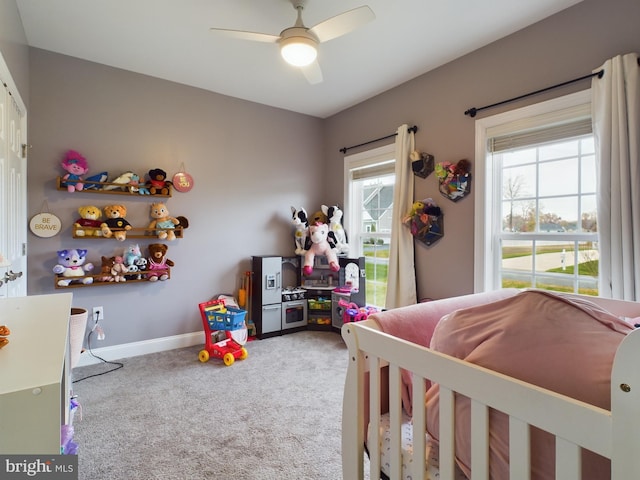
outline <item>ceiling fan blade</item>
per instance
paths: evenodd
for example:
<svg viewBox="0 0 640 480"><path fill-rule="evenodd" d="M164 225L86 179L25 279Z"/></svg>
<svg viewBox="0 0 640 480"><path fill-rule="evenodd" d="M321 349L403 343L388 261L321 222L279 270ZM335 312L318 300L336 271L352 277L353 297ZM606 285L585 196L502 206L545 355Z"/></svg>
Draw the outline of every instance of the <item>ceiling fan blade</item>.
<svg viewBox="0 0 640 480"><path fill-rule="evenodd" d="M367 23L375 19L375 15L369 6L361 6L330 18L319 23L309 29L318 38L321 43L346 34Z"/></svg>
<svg viewBox="0 0 640 480"><path fill-rule="evenodd" d="M305 77L310 84L317 84L323 82L323 77L321 69L319 64L317 60L304 67L300 67Z"/></svg>
<svg viewBox="0 0 640 480"><path fill-rule="evenodd" d="M240 39L244 40L248 40L261 42L268 43L276 43L280 39L280 35L274 35L255 32L235 30L219 28L210 28L210 31L223 34L228 37Z"/></svg>

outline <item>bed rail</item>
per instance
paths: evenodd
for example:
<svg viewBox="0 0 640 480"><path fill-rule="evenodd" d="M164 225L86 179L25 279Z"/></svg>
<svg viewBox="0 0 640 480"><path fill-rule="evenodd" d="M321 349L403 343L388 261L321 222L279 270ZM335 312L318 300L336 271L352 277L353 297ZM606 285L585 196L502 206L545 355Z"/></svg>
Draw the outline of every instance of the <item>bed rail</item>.
<svg viewBox="0 0 640 480"><path fill-rule="evenodd" d="M361 410L367 395L370 400L370 418L374 425L378 425L380 416L380 370L382 366L389 366L389 411L391 419L392 479L401 479L400 431L401 415L401 368L413 372L413 398L425 398L425 382L417 379L427 379L440 384L440 474L442 479L453 479L455 466L454 437L454 394L459 393L471 399L471 468L474 480L489 479L488 417L490 407L509 415L510 446L510 479L529 479L529 430L532 425L556 436L556 477L565 480L579 480L581 476L581 448L585 448L612 460L612 480L640 479L640 456L636 451L640 441L640 332L634 331L625 338L616 354L612 375L612 409L608 411L431 350L381 332L374 321L344 324L342 334L349 351L349 361L343 401L343 479L364 479L364 444L365 420ZM414 443L413 478L424 478L426 409L414 407L413 435ZM380 465L378 429L373 427L370 445L370 479L379 478ZM365 383L369 383L369 393L365 396ZM369 373L370 382L365 382L365 373Z"/></svg>

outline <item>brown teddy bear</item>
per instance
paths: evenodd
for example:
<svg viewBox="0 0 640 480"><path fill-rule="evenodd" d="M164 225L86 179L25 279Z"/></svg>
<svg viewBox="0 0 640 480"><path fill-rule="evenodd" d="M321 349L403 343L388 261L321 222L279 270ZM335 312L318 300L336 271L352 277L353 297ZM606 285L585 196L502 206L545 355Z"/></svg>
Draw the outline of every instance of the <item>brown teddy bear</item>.
<svg viewBox="0 0 640 480"><path fill-rule="evenodd" d="M104 282L113 282L114 279L111 273L111 269L115 263L115 256L111 257L101 256L101 273L99 277L98 275L97 281Z"/></svg>
<svg viewBox="0 0 640 480"><path fill-rule="evenodd" d="M148 189L151 195L168 195L170 190L169 189L170 182L166 180L167 175L165 171L159 168L149 170L148 175L149 176Z"/></svg>
<svg viewBox="0 0 640 480"><path fill-rule="evenodd" d="M165 280L169 278L169 267L174 267L174 262L166 258L166 254L168 249L168 245L157 243L148 245L149 253L148 271L147 278L150 281Z"/></svg>
<svg viewBox="0 0 640 480"><path fill-rule="evenodd" d="M111 238L112 236L119 241L123 241L126 239L127 231L131 229L132 227L129 222L125 219L127 212L125 205L109 205L103 208L106 219L101 225L102 234L106 238Z"/></svg>

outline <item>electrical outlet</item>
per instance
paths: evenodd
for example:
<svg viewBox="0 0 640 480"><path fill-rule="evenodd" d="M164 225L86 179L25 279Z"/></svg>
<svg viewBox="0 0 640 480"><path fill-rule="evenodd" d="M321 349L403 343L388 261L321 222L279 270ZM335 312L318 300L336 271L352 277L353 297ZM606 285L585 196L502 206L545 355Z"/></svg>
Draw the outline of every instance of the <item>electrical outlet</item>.
<svg viewBox="0 0 640 480"><path fill-rule="evenodd" d="M103 306L93 307L93 318L94 322L96 322L104 320L104 310Z"/></svg>

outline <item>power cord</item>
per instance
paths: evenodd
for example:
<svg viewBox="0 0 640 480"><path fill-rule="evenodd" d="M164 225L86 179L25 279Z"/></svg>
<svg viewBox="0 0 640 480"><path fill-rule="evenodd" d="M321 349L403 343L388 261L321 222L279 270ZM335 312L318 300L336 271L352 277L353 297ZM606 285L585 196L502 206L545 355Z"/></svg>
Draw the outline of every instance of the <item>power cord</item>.
<svg viewBox="0 0 640 480"><path fill-rule="evenodd" d="M99 360L105 364L114 365L116 367L103 372L90 375L73 381L72 383L77 383L84 380L95 377L107 374L123 368L124 364L120 362L109 361L93 353L91 345L91 339L93 334L96 329L98 329L98 334L99 340L101 335L104 335L101 328L98 325L98 321L97 314L94 321L94 325L88 335L88 350L91 356Z"/></svg>

